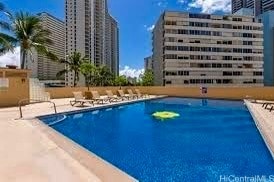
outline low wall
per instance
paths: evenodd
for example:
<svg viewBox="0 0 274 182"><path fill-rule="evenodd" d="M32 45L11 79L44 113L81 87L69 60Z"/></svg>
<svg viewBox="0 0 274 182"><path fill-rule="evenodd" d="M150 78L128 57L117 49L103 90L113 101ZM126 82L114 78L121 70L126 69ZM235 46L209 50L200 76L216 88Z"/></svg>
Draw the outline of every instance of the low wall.
<svg viewBox="0 0 274 182"><path fill-rule="evenodd" d="M199 87L160 87L154 86L156 87L122 87L123 91L129 88L138 88L142 91L140 92L155 95L163 95L183 97L190 97L201 98L199 97L208 98L231 99L244 99L248 97L256 99L269 100L274 100L274 87L208 87L208 94L202 95ZM68 87L64 88L49 88L45 90L51 94L51 98L68 98L73 97L72 92L75 91L81 91L83 92L88 90L87 88L83 87L71 88ZM89 90L98 90L101 95L105 95L105 90L112 90L116 94L119 87L94 87Z"/></svg>
<svg viewBox="0 0 274 182"><path fill-rule="evenodd" d="M201 93L200 87L150 87L142 89L143 91L149 94L166 95L172 96L187 97L196 97L201 98L199 97L208 98L230 99L244 99L248 97L250 98L266 100L274 100L274 87L220 87L209 87L208 89L208 93L203 95Z"/></svg>
<svg viewBox="0 0 274 182"><path fill-rule="evenodd" d="M6 107L17 106L20 100L29 98L29 80L24 78L16 77L12 77L14 78L9 78L9 87L8 89L4 91L0 91L0 107Z"/></svg>

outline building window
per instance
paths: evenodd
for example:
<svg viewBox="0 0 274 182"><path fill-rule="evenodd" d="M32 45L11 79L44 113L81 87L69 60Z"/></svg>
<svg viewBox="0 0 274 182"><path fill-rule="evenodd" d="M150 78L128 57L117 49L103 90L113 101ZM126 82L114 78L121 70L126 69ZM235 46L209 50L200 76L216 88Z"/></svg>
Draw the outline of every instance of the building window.
<svg viewBox="0 0 274 182"><path fill-rule="evenodd" d="M165 21L165 25L177 25L176 21Z"/></svg>
<svg viewBox="0 0 274 182"><path fill-rule="evenodd" d="M253 72L253 75L256 76L262 76L263 74L263 72L260 72L257 71Z"/></svg>
<svg viewBox="0 0 274 182"><path fill-rule="evenodd" d="M175 54L167 54L166 56L165 54L165 59L177 59L177 55Z"/></svg>

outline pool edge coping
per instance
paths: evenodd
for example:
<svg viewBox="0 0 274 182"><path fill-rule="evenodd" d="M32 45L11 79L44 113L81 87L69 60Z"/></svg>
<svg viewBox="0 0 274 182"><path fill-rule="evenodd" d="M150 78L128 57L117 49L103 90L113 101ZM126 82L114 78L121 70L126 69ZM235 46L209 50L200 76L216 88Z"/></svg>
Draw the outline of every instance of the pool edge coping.
<svg viewBox="0 0 274 182"><path fill-rule="evenodd" d="M260 113L255 112L255 110L251 108L250 104L248 100L244 99L244 102L246 106L247 107L249 112L251 115L258 130L263 139L265 144L267 147L271 155L273 160L274 160L274 146L273 146L270 144L270 140L267 133L266 133L264 128L262 127L261 122L262 122L264 121L260 121L265 119L262 118L260 119L259 114Z"/></svg>

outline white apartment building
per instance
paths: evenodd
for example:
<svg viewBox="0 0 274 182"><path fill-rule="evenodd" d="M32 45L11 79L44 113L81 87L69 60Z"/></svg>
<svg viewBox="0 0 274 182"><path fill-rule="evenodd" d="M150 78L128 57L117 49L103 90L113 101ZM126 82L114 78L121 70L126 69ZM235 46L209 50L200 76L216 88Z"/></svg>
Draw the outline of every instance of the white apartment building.
<svg viewBox="0 0 274 182"><path fill-rule="evenodd" d="M111 38L112 34L110 33L113 31L108 31L109 23L110 18L109 17L107 5L107 0L66 0L65 4L66 10L66 55L69 55L74 52L79 52L91 60L94 65L98 66L105 65L109 67L114 73L118 73L118 69L119 61L118 35L117 37L117 42L113 43L117 46L117 50L112 51L113 47L108 45L111 40L116 40ZM73 73L68 73L66 76L66 86L72 86L74 77ZM113 52L115 54L117 59L115 64L111 64L113 56L109 55ZM84 80L82 77L80 80L80 85L84 85ZM112 26L116 26L117 31L118 30L117 23L112 23Z"/></svg>
<svg viewBox="0 0 274 182"><path fill-rule="evenodd" d="M59 82L64 82L64 77L59 78L55 78L57 73L65 68L65 65L60 63L54 62L47 57L43 55L39 54L34 50L33 49L33 54L28 56L27 68L31 69L32 70L31 75L32 78L37 78L42 81L47 81L49 84L51 79L55 81L59 80ZM65 25L63 21L45 12L43 12L38 14L38 15L41 20L41 24L43 28L49 30L51 33L49 37L52 40L53 44L47 46L50 52L54 53L58 58L63 59L65 58Z"/></svg>
<svg viewBox="0 0 274 182"><path fill-rule="evenodd" d="M262 23L256 22L254 17L231 15L220 15L198 14L179 12L166 12L161 15L158 21L153 32L153 68L156 85L174 86L183 85L199 85L208 86L213 85L218 86L222 85L231 86L263 86L263 38Z"/></svg>

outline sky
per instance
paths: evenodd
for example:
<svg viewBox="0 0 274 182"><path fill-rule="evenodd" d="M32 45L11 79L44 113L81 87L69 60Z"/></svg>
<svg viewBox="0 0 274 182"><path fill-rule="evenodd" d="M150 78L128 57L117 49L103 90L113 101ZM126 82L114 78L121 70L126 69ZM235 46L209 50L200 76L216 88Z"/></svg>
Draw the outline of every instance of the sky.
<svg viewBox="0 0 274 182"><path fill-rule="evenodd" d="M143 71L144 63L144 58L152 54L152 31L157 20L164 10L175 10L208 13L229 13L231 8L230 0L108 0L109 11L112 16L117 20L120 31L120 73L129 76L137 76ZM64 20L64 0L0 0L5 4L7 8L13 12L21 11L26 11L34 14L45 11L63 20ZM16 49L14 54L10 53L0 57L0 66L5 66L6 63L14 63L18 62L19 56L19 49Z"/></svg>

